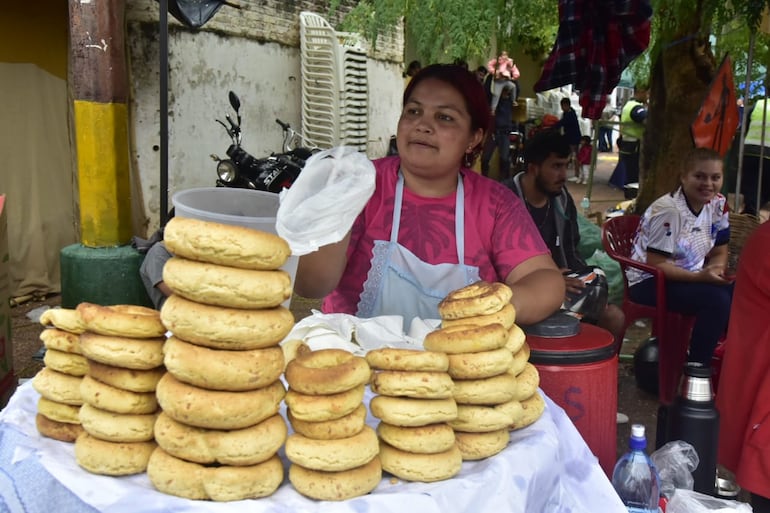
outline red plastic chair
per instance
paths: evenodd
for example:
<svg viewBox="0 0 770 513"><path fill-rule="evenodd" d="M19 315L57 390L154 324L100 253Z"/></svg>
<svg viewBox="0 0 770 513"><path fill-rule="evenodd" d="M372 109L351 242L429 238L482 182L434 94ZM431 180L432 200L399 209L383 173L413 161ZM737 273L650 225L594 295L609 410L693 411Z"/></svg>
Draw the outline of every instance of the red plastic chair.
<svg viewBox="0 0 770 513"><path fill-rule="evenodd" d="M640 220L640 215L624 215L608 219L602 226L602 242L605 252L620 264L624 281L624 294L622 307L625 317L624 334L629 325L639 319L648 318L652 320L651 335L657 337L659 350L658 378L659 398L660 402L667 405L675 398L686 357L695 317L667 311L664 274L659 268L630 259L632 248ZM650 306L632 302L628 292L628 283L625 272L629 268L640 269L653 275L656 282L656 306Z"/></svg>

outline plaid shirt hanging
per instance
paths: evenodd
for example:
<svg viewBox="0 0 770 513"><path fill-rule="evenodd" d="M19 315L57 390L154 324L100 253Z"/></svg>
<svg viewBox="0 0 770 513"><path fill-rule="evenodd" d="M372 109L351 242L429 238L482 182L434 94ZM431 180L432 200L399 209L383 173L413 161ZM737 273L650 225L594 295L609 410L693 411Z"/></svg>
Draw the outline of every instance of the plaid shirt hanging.
<svg viewBox="0 0 770 513"><path fill-rule="evenodd" d="M580 91L579 101L582 108L582 118L600 119L607 97L617 85L626 66L648 47L650 36L650 19L652 15L650 0L559 0L559 15L560 23L555 44L543 68L542 73L534 88L538 92L572 84Z"/></svg>

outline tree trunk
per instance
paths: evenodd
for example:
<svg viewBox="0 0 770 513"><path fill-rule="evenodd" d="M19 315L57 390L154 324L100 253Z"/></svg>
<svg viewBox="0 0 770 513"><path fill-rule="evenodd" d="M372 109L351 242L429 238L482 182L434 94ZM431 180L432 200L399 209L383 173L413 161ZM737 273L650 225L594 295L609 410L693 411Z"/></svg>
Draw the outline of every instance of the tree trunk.
<svg viewBox="0 0 770 513"><path fill-rule="evenodd" d="M679 184L679 173L683 165L683 158L694 145L690 128L707 93L716 69L716 63L707 39L687 37L698 32L697 21L698 15L689 20L683 20L677 36L672 37L670 43L662 42L662 49L655 62L651 73L649 110L640 158L640 190L635 211L641 213L658 197L675 189Z"/></svg>

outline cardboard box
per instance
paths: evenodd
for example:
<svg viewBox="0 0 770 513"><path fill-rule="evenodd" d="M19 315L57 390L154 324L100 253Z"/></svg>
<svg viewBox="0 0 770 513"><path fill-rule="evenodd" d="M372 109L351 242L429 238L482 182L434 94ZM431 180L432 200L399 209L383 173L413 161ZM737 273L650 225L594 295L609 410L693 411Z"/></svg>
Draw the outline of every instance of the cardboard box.
<svg viewBox="0 0 770 513"><path fill-rule="evenodd" d="M11 335L10 290L9 250L7 232L7 216L5 208L6 194L1 194L0 199L0 408L4 407L10 397L16 389L17 384L13 368L13 355Z"/></svg>

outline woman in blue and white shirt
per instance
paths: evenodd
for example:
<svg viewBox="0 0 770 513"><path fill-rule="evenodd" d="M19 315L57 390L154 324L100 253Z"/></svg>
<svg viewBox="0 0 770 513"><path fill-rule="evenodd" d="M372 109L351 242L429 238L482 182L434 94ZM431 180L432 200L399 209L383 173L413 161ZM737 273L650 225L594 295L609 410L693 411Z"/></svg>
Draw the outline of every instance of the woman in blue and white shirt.
<svg viewBox="0 0 770 513"><path fill-rule="evenodd" d="M680 176L681 186L675 191L659 198L648 207L643 216L635 239L631 258L654 266L662 270L666 278L667 308L672 311L696 316L696 320L690 342L688 362L697 362L708 367L718 340L726 331L732 299L732 280L726 274L729 234L728 210L725 197L720 193L723 181L723 161L719 153L707 148L695 148L688 157ZM635 269L628 269L629 293L634 302L655 305L655 282L651 274Z"/></svg>

